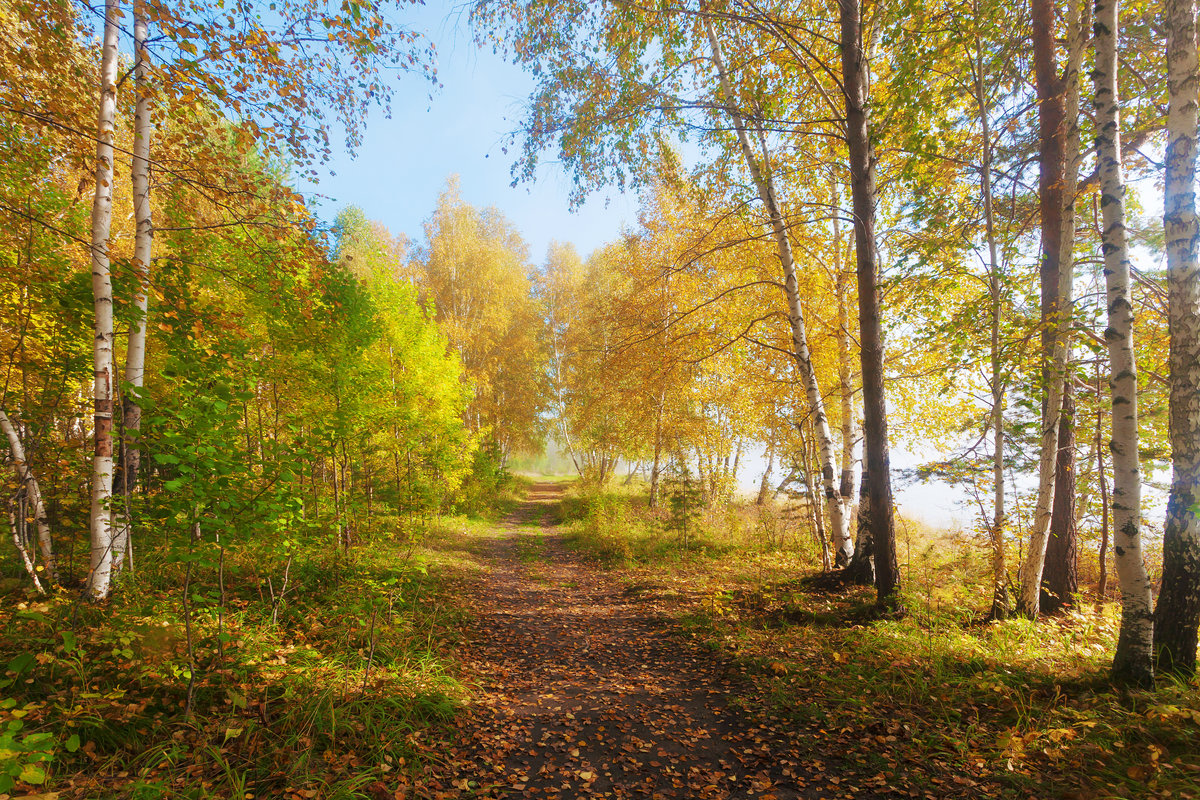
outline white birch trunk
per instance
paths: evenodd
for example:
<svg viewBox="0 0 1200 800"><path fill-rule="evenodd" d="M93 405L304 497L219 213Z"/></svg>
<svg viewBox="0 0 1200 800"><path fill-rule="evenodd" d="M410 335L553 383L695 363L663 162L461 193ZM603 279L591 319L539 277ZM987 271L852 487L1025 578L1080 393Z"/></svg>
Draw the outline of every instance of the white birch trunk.
<svg viewBox="0 0 1200 800"><path fill-rule="evenodd" d="M1123 600L1121 628L1113 666L1114 678L1143 685L1152 681L1152 649L1153 627L1151 588L1144 564L1140 536L1140 511L1141 489L1138 447L1138 422L1136 366L1133 338L1134 320L1124 214L1124 187L1120 149L1120 121L1117 79L1118 0L1097 0L1095 8L1094 106L1098 133L1096 144L1100 182L1103 235L1102 244L1109 324L1104 333L1109 353L1112 409L1113 505L1115 559Z"/></svg>
<svg viewBox="0 0 1200 800"><path fill-rule="evenodd" d="M114 152L118 67L119 0L106 0L100 79L100 91L97 130L95 190L91 219L91 255L94 308L94 334L93 357L94 448L90 516L90 566L87 583L88 594L95 600L107 599L111 582L113 541L110 510L113 479L113 454L112 441L114 388L113 325L113 301L108 249L113 202Z"/></svg>
<svg viewBox="0 0 1200 800"><path fill-rule="evenodd" d="M760 480L760 486L756 497L755 504L761 506L765 504L770 487L770 481L774 470L775 458L775 447L774 436L768 437L767 450L768 461L763 474Z"/></svg>
<svg viewBox="0 0 1200 800"><path fill-rule="evenodd" d="M138 281L134 302L136 314L130 325L127 341L124 381L126 385L122 406L121 478L119 488L123 497L113 504L113 570L120 571L130 550L131 524L128 505L130 493L136 485L141 453L139 438L141 422L140 396L144 383L149 282L153 245L153 226L150 191L150 148L154 130L149 83L148 25L142 0L134 0L135 83L137 95L135 111L131 175L136 232L133 264Z"/></svg>
<svg viewBox="0 0 1200 800"><path fill-rule="evenodd" d="M39 549L48 581L52 586L60 583L57 565L53 552L51 533L39 485L33 472L27 461L18 433L5 413L0 409L0 429L7 438L17 480L24 487L26 495L32 507L37 532ZM31 574L37 583L36 568L30 566ZM18 542L19 548L24 555L23 543Z"/></svg>
<svg viewBox="0 0 1200 800"><path fill-rule="evenodd" d="M1200 407L1200 227L1197 222L1195 188L1197 145L1198 72L1196 0L1166 0L1168 103L1164 220L1167 255L1168 311L1170 334L1170 432L1172 456L1172 479L1165 526L1163 583L1156 611L1155 650L1161 670L1191 674L1196 670L1197 632L1200 621Z"/></svg>
<svg viewBox="0 0 1200 800"><path fill-rule="evenodd" d="M40 580L34 563L22 538L21 527L19 504L14 497L10 502L9 520L14 544L22 563L31 579L37 594L45 594L45 590Z"/></svg>
<svg viewBox="0 0 1200 800"><path fill-rule="evenodd" d="M849 529L849 521L835 483L835 447L807 340L806 324L801 305L794 257L782 211L777 200L764 142L760 141L763 152L763 164L756 158L743 117L737 110L720 47L710 24L707 20L705 26L728 111L734 123L744 157L755 183L761 201L768 212L785 280L784 285L788 305L794 357L803 382L817 440L823 488L830 518L832 538L839 565L847 563L853 554L853 543Z"/></svg>
<svg viewBox="0 0 1200 800"><path fill-rule="evenodd" d="M833 218L834 246L835 291L838 308L838 334L837 338L839 393L841 421L841 471L838 492L846 525L846 534L849 539L850 522L853 518L854 486L854 358L852 354L849 301L849 273L845 270L842 260L842 242L840 222L840 210L835 210ZM837 556L846 560L838 566L847 566L853 555L853 543L849 554L839 549ZM833 186L831 207L841 209L836 182Z"/></svg>

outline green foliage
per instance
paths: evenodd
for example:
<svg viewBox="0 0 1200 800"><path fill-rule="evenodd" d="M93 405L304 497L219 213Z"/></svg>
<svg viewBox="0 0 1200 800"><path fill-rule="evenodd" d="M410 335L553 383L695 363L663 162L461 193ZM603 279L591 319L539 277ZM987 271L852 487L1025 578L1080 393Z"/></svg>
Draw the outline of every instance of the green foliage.
<svg viewBox="0 0 1200 800"><path fill-rule="evenodd" d="M455 508L458 513L480 515L490 511L500 513L506 511L515 498L514 491L518 485L515 477L505 468L499 446L493 443L475 451L471 470L465 477L455 499Z"/></svg>
<svg viewBox="0 0 1200 800"><path fill-rule="evenodd" d="M26 676L35 670L38 662L33 652L20 652L9 661L0 685L0 717L3 721L0 731L0 792L10 792L17 783L37 786L45 783L48 766L60 748L72 753L79 748L78 736L58 737L46 731L25 732L27 716L40 710L42 704L31 702L22 704L10 694L21 694L15 686L30 679ZM27 612L28 619L40 612Z"/></svg>
<svg viewBox="0 0 1200 800"><path fill-rule="evenodd" d="M249 551L221 562L198 547L190 561L168 553L146 553L138 576L125 575L124 588L108 608L78 606L67 596L5 614L4 624L13 634L0 642L0 657L7 662L0 772L17 776L22 785L53 784L69 773L93 797L230 797L250 786L264 796L285 796L285 789L320 788L323 797L347 791L417 758L408 738L415 729L447 718L465 695L448 670L443 655L457 617L438 598L438 584L427 568L428 549L388 547L353 559L338 558L319 542L298 547L286 563ZM179 598L183 586L189 587L190 618Z"/></svg>
<svg viewBox="0 0 1200 800"><path fill-rule="evenodd" d="M668 528L679 533L683 549L687 550L689 546L689 534L694 535L694 529L705 500L703 488L693 478L689 467L685 464L677 464L669 473L663 484L663 493L667 501L669 516L666 523Z"/></svg>

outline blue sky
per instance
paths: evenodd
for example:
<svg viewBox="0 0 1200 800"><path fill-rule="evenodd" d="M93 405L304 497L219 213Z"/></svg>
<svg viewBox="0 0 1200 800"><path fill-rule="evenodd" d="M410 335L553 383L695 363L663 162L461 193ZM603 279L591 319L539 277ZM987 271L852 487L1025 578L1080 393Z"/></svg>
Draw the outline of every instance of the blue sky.
<svg viewBox="0 0 1200 800"><path fill-rule="evenodd" d="M636 198L610 192L608 205L600 194L574 213L568 209L569 181L548 157L536 183L510 187L512 157L502 152L507 134L520 122L523 104L534 85L530 77L489 50L476 49L464 15L453 4L435 1L404 16L401 23L423 32L437 44L440 88L429 97L431 85L416 75L402 76L393 102L391 119L375 110L367 122L363 144L355 156L336 151L317 187L301 187L324 197L314 198L321 218L331 220L342 207L355 204L395 233L405 232L413 240L423 239L422 223L430 214L449 174L459 174L463 198L475 206L497 206L525 237L533 263L542 263L550 240L574 242L583 255L619 234L622 222L636 222Z"/></svg>

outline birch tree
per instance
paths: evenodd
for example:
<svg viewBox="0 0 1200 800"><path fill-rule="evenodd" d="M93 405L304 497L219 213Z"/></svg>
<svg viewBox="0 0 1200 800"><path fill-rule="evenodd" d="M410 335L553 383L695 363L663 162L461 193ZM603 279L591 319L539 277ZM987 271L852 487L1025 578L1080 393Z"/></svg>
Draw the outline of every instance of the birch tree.
<svg viewBox="0 0 1200 800"><path fill-rule="evenodd" d="M841 422L841 469L839 491L839 500L843 503L848 528L852 517L852 508L854 496L855 439L854 362L851 339L853 335L850 318L850 306L852 299L849 271L843 263L843 245L839 213L833 217L834 291L837 304L838 329L837 334L838 377ZM840 207L836 182L833 187L833 205Z"/></svg>
<svg viewBox="0 0 1200 800"><path fill-rule="evenodd" d="M993 494L993 517L989 533L991 553L992 587L992 601L988 617L1002 620L1010 611L1008 594L1004 536L1007 516L1005 501L1005 427L1004 414L1006 381L1001 349L1002 303L1002 276L998 250L993 191L993 146L991 126L991 103L985 77L985 68L982 45L977 31L974 40L974 55L970 64L975 101L980 122L982 150L980 167L981 189L987 250L989 325L990 386L991 396L990 425L993 444L992 480ZM979 18L978 1L971 5L978 24Z"/></svg>
<svg viewBox="0 0 1200 800"><path fill-rule="evenodd" d="M1196 173L1198 78L1196 8L1195 0L1166 0L1164 18L1167 35L1167 74L1169 98L1164 203L1164 224L1167 253L1168 310L1170 333L1170 430L1172 465L1172 478L1165 526L1162 587L1155 613L1154 646L1160 670L1189 674L1196 671L1197 628L1200 623L1200 257L1200 229L1197 224L1195 190Z"/></svg>
<svg viewBox="0 0 1200 800"><path fill-rule="evenodd" d="M1036 0L1033 7L1034 55L1039 103L1039 205L1041 212L1042 379L1045 395L1042 412L1038 470L1038 488L1030 541L1020 572L1019 613L1033 617L1039 615L1048 544L1057 517L1056 537L1072 536L1073 476L1069 454L1073 446L1069 415L1064 413L1068 389L1066 377L1070 352L1071 302L1073 269L1075 172L1078 168L1078 72L1082 54L1082 22L1077 1L1069 0L1067 29L1073 38L1064 79L1059 77L1055 52L1055 5L1053 0Z"/></svg>
<svg viewBox="0 0 1200 800"><path fill-rule="evenodd" d="M129 496L136 487L140 465L141 393L144 386L148 303L153 247L153 224L150 182L150 155L154 126L151 99L149 52L147 44L148 26L144 0L134 0L135 106L131 171L135 227L133 267L137 283L133 299L134 313L127 336L121 418L122 428L114 492L121 499L113 505L113 569L121 570L127 556L131 559L131 521L129 517Z"/></svg>
<svg viewBox="0 0 1200 800"><path fill-rule="evenodd" d="M90 554L87 590L93 600L104 600L109 594L112 569L113 540L110 508L113 482L113 414L115 381L113 311L113 298L109 256L109 239L113 204L114 158L118 69L119 0L106 0L101 54L99 104L96 131L96 158L90 241L94 311L93 380L94 441L90 516Z"/></svg>
<svg viewBox="0 0 1200 800"><path fill-rule="evenodd" d="M52 538L46 511L39 484L26 456L19 434L4 411L0 409L0 430L7 439L15 476L33 510L33 519L36 527L38 547L42 557L44 574L51 586L57 585L60 581L57 564L54 554ZM36 583L38 579L38 569L31 567L30 573Z"/></svg>
<svg viewBox="0 0 1200 800"><path fill-rule="evenodd" d="M1109 325L1104 334L1109 353L1112 418L1113 489L1112 500L1116 565L1123 599L1121 627L1113 664L1113 678L1123 682L1149 685L1152 681L1153 614L1150 585L1143 559L1140 535L1141 476L1139 467L1137 373L1133 339L1134 318L1131 297L1131 275L1125 223L1125 191L1121 155L1120 111L1117 84L1117 43L1119 19L1118 0L1096 0L1094 31L1095 65L1093 76L1093 103L1097 124L1096 150L1099 164L1103 236L1102 245Z"/></svg>
<svg viewBox="0 0 1200 800"><path fill-rule="evenodd" d="M792 337L792 351L806 394L817 441L822 485L830 520L836 567L846 566L853 555L853 541L850 534L848 504L843 498L835 481L835 445L809 347L806 322L800 300L799 281L785 218L778 199L765 134L761 125L755 125L752 131L735 103L735 94L711 21L706 19L704 24L721 87L726 110L734 126L745 163L753 178L759 199L768 215L784 278L784 288ZM750 136L751 132L756 136L753 145Z"/></svg>
<svg viewBox="0 0 1200 800"><path fill-rule="evenodd" d="M540 309L534 297L527 247L518 232L497 208L477 209L462 199L455 175L438 198L437 208L424 225L428 244L414 257L421 292L461 358L466 373L474 387L475 397L467 411L467 424L491 442L502 464L513 451L536 447L540 441L540 414L543 403L545 355Z"/></svg>

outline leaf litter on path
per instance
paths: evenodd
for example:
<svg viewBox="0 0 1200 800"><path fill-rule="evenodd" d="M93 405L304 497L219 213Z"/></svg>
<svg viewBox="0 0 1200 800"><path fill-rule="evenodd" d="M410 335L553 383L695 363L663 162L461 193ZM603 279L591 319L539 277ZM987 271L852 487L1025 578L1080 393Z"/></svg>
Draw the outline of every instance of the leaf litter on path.
<svg viewBox="0 0 1200 800"><path fill-rule="evenodd" d="M727 661L684 636L678 624L653 599L633 594L574 555L545 522L559 493L554 485L540 485L504 525L507 534L479 542L490 567L461 586L474 616L462 657L478 692L450 732L416 734L432 764L394 788L376 785L378 797L410 798L489 797L729 798L882 797L881 790L849 785L836 775L836 756L815 759L801 747L795 735L749 718L732 702L742 686ZM537 520L539 528L520 527Z"/></svg>

